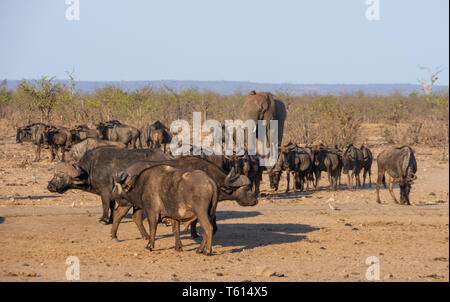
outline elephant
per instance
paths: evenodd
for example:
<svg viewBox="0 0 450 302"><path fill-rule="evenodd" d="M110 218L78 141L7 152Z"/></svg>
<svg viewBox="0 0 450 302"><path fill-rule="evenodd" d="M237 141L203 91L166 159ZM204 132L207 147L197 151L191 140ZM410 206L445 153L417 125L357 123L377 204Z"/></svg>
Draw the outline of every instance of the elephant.
<svg viewBox="0 0 450 302"><path fill-rule="evenodd" d="M266 145L269 146L270 128L270 120L278 120L278 146L280 146L282 141L284 126L287 114L285 104L281 101L276 99L274 95L269 92L257 92L253 90L245 98L241 117L243 121L254 120L257 126L258 120L265 120L267 129L266 134Z"/></svg>

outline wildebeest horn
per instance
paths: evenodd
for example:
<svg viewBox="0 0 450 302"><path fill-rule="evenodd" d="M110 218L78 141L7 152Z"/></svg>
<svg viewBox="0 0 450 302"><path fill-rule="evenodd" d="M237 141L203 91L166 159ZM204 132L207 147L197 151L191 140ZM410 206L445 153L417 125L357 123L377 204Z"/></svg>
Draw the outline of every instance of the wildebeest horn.
<svg viewBox="0 0 450 302"><path fill-rule="evenodd" d="M71 177L78 177L81 173L81 171L78 167L78 166L74 164L72 165L68 163L58 163L55 168L55 173L60 173L65 174Z"/></svg>

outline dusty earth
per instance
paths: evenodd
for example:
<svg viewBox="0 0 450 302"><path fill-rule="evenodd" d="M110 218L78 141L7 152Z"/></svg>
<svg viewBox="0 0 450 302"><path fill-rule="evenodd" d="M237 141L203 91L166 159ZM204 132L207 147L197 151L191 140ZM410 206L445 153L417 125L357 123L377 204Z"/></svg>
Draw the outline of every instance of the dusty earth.
<svg viewBox="0 0 450 302"><path fill-rule="evenodd" d="M80 261L80 281L366 281L366 271L374 266L366 259L374 255L379 261L379 281L449 281L449 161L440 161L441 154L436 150L417 147L418 179L411 191L412 206L394 205L386 188L381 190L382 205L376 204L374 187L353 191L346 190L346 178L331 203L337 210L329 208L329 200L332 195L328 190L328 181L323 177L321 191L292 194L271 194L266 175L262 190L266 195L256 207L244 208L231 201L220 202L217 213L219 230L213 240L214 255L209 257L194 253L201 240L192 240L187 232L182 233L184 252L173 251L174 242L170 227L160 224L157 232L156 251L150 252L144 249L146 242L138 238L139 233L129 215L119 227L119 243L109 239L110 227L97 223L102 211L99 196L79 191L70 191L60 196L47 191L46 186L51 177L55 163L50 162L48 149L42 152L43 161L36 163L31 162L34 156L31 144L16 144L14 130L3 123L0 139L0 281L66 281L66 258L75 255ZM384 147L373 144L375 157ZM372 169L374 183L377 168L375 163ZM284 176L280 188L285 191Z"/></svg>

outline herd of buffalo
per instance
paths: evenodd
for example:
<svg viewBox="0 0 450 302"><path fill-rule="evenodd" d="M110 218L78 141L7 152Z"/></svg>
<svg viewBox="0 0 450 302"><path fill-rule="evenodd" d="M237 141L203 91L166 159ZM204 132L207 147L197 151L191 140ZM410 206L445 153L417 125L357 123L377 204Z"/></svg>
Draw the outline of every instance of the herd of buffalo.
<svg viewBox="0 0 450 302"><path fill-rule="evenodd" d="M270 187L277 192L282 173L286 173L287 183L286 192L290 191L292 175L292 188L296 191L310 190L310 184L315 191L319 190L319 182L322 172L327 172L330 190L337 190L341 182L341 174L347 175L347 187L353 189L364 187L368 176L368 185L371 186L371 169L373 158L371 150L363 145L359 148L351 144L343 149L336 147L330 148L324 145L300 146L295 143L279 144L279 156L274 166L266 167L259 165L259 155L226 155L174 156L165 147L171 140L172 134L166 126L159 121L140 129L113 120L97 124L94 130L82 124L68 128L36 123L17 128L16 143L31 142L36 146L35 161L39 161L42 147L49 148L52 162L61 151L60 162L56 165L54 175L48 185L48 191L62 193L70 189L77 189L93 193L101 196L103 211L100 221L106 224L112 223L111 237L117 240L117 232L121 219L133 208L132 216L143 238L148 239L147 249L153 250L157 226L162 220L170 220L175 238L175 250L183 250L179 234L181 221L186 229L190 228L192 237L197 237L196 226L198 221L203 229L202 240L197 252L209 255L212 251L212 237L217 229L215 215L218 201L233 200L242 206L255 206L258 202L260 182L264 171L269 175ZM410 205L409 193L416 176L417 166L413 150L408 146L386 148L377 157L378 174L376 184L377 203L380 203L379 190L382 183L387 187L395 202L399 204L393 192L393 183L400 186L400 203ZM243 103L243 119L278 121L279 140L281 143L286 115L284 104L270 93L251 91ZM143 225L144 213L149 225L149 235ZM361 184L360 173L363 179Z"/></svg>

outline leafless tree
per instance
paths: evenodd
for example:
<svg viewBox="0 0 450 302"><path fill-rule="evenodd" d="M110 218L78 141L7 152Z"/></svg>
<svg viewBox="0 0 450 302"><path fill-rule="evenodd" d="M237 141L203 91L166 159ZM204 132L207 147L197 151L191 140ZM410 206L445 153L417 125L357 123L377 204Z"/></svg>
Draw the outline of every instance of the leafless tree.
<svg viewBox="0 0 450 302"><path fill-rule="evenodd" d="M438 79L438 74L444 71L444 69L442 66L438 67L433 71L430 68L422 66L419 66L420 69L427 71L429 77L428 79L424 78L417 79L417 80L421 85L422 90L424 91L427 97L431 95L432 89L435 83Z"/></svg>

